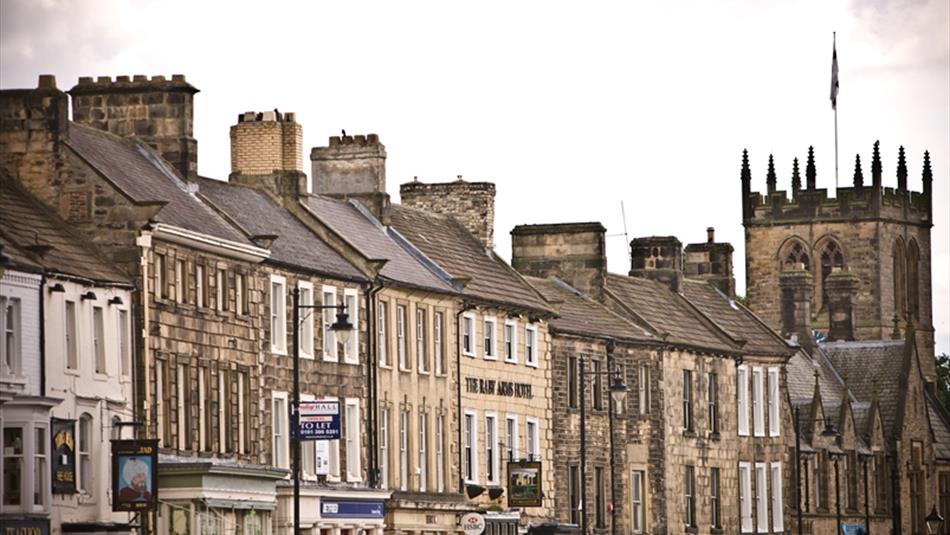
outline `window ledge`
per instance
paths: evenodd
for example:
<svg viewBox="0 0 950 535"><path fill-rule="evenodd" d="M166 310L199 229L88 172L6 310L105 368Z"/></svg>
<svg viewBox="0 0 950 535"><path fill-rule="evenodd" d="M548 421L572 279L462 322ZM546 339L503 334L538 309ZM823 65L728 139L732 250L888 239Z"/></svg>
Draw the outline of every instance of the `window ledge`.
<svg viewBox="0 0 950 535"><path fill-rule="evenodd" d="M716 441L720 441L721 437L720 433L716 432L713 432L709 434L708 438L711 440Z"/></svg>
<svg viewBox="0 0 950 535"><path fill-rule="evenodd" d="M710 529L710 533L714 535L722 534L724 532L722 527L711 527Z"/></svg>
<svg viewBox="0 0 950 535"><path fill-rule="evenodd" d="M698 528L695 526L686 526L684 530L685 533L698 533Z"/></svg>
<svg viewBox="0 0 950 535"><path fill-rule="evenodd" d="M695 431L691 429L687 429L683 430L683 436L687 438L696 438L697 435Z"/></svg>

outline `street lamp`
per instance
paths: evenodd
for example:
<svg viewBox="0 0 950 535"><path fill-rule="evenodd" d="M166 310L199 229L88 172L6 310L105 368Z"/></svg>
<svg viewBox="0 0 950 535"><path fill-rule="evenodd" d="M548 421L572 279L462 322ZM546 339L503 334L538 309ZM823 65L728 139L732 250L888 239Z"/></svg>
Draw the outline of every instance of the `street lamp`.
<svg viewBox="0 0 950 535"><path fill-rule="evenodd" d="M798 534L803 535L802 510L802 489L800 441L801 429L800 407L796 407L794 413L795 441L795 448L797 489L797 513ZM828 438L837 437L838 433L830 419L826 418L824 428L820 435ZM816 419L806 419L806 423L814 423ZM837 472L837 460L835 460L836 474ZM837 475L836 477L836 493L837 491ZM839 525L840 523L840 508L839 510Z"/></svg>
<svg viewBox="0 0 950 535"><path fill-rule="evenodd" d="M338 335L344 346L348 344L354 326L349 322L345 304L337 305L300 305L300 289L295 287L292 291L293 303L293 375L292 428L294 492L293 496L294 516L294 535L300 535L300 477L301 453L299 433L300 373L299 366L300 354L300 309L320 310L337 309L336 320L328 329Z"/></svg>
<svg viewBox="0 0 950 535"><path fill-rule="evenodd" d="M609 434L610 445L611 497L614 507L611 507L611 533L616 535L616 506L614 464L614 447L613 414L620 414L628 390L628 386L624 383L619 369L609 370L614 346L613 340L607 340L607 351L608 369L600 371L588 371L585 357L580 357L580 431L581 465L581 511L582 535L588 535L586 462L586 375L611 375L611 383L609 387L611 408L608 412Z"/></svg>
<svg viewBox="0 0 950 535"><path fill-rule="evenodd" d="M925 519L929 535L934 535L938 534L943 523L945 519L937 512L935 504L929 515Z"/></svg>

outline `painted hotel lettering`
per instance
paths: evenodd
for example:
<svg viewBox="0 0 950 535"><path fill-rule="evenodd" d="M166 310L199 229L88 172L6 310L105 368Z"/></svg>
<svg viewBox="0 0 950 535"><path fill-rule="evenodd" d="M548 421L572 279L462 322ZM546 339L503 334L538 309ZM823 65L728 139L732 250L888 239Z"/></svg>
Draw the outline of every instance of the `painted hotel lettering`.
<svg viewBox="0 0 950 535"><path fill-rule="evenodd" d="M469 393L495 395L508 397L525 398L533 398L532 385L523 383L516 383L508 381L499 381L487 379L472 378L470 377L466 379L466 391Z"/></svg>

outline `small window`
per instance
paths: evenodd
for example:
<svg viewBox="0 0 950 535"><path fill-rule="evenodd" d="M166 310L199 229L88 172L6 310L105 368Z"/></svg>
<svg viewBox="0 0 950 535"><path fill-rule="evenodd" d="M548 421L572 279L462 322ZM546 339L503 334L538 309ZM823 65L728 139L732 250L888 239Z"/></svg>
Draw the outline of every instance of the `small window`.
<svg viewBox="0 0 950 535"><path fill-rule="evenodd" d="M228 287L228 277L226 269L218 269L216 273L216 306L219 311L225 311L229 310Z"/></svg>
<svg viewBox="0 0 950 535"><path fill-rule="evenodd" d="M639 412L641 415L649 413L650 399L650 374L648 364L641 364L638 368L638 398Z"/></svg>
<svg viewBox="0 0 950 535"><path fill-rule="evenodd" d="M538 366L537 343L537 327L533 325L527 325L525 332L525 359L527 366L536 367Z"/></svg>
<svg viewBox="0 0 950 535"><path fill-rule="evenodd" d="M347 481L362 481L361 458L360 454L361 448L361 424L359 412L359 400L354 398L347 398L345 401L345 441Z"/></svg>
<svg viewBox="0 0 950 535"><path fill-rule="evenodd" d="M444 312L435 312L434 317L434 340L435 362L435 371L436 375L441 375L445 374L444 335L443 329L444 321Z"/></svg>
<svg viewBox="0 0 950 535"><path fill-rule="evenodd" d="M463 475L466 482L474 483L477 482L477 462L475 449L476 431L475 413L467 412L464 415L463 428Z"/></svg>
<svg viewBox="0 0 950 535"><path fill-rule="evenodd" d="M631 515L631 521L633 532L639 534L644 532L645 515L644 514L644 501L645 491L644 487L645 477L645 471L636 470L632 472L631 485L632 502Z"/></svg>
<svg viewBox="0 0 950 535"><path fill-rule="evenodd" d="M467 314L462 317L462 353L468 356L474 356L474 317Z"/></svg>
<svg viewBox="0 0 950 535"><path fill-rule="evenodd" d="M271 348L272 352L283 355L287 354L287 335L286 330L287 326L286 305L286 281L282 276L271 275L271 309L270 314Z"/></svg>
<svg viewBox="0 0 950 535"><path fill-rule="evenodd" d="M567 360L568 361L567 376L567 386L568 404L569 408L578 408L578 358L570 355Z"/></svg>
<svg viewBox="0 0 950 535"><path fill-rule="evenodd" d="M445 428L444 415L439 414L436 420L435 449L436 457L436 492L444 492L445 488L444 474L445 474L444 440Z"/></svg>
<svg viewBox="0 0 950 535"><path fill-rule="evenodd" d="M739 462L739 487L740 509L740 521L742 533L749 533L753 532L751 471L750 464L746 462Z"/></svg>
<svg viewBox="0 0 950 535"><path fill-rule="evenodd" d="M756 509L756 518L757 530L760 534L769 532L768 517L768 496L767 469L765 463L756 463L755 466L756 479L755 483Z"/></svg>
<svg viewBox="0 0 950 535"><path fill-rule="evenodd" d="M720 481L720 472L719 468L714 467L710 469L710 506L711 510L710 519L711 527L715 529L722 529L721 514L721 498L722 500Z"/></svg>
<svg viewBox="0 0 950 535"><path fill-rule="evenodd" d="M685 515L685 523L687 527L696 527L696 499L695 472L694 467L686 464L685 469L684 485Z"/></svg>
<svg viewBox="0 0 950 535"><path fill-rule="evenodd" d="M504 327L504 344L505 362L516 363L518 362L517 348L517 323L513 320L506 320Z"/></svg>
<svg viewBox="0 0 950 535"><path fill-rule="evenodd" d="M526 448L527 460L540 460L540 447L539 424L537 419L533 418L526 418L526 439L527 443Z"/></svg>
<svg viewBox="0 0 950 535"><path fill-rule="evenodd" d="M243 315L247 314L247 303L246 299L247 293L247 288L246 275L238 273L235 276L235 311L237 315Z"/></svg>
<svg viewBox="0 0 950 535"><path fill-rule="evenodd" d="M119 310L118 315L119 346L121 370L122 375L128 377L131 372L131 345L130 341L131 335L131 326L129 322L129 312L126 310Z"/></svg>
<svg viewBox="0 0 950 535"><path fill-rule="evenodd" d="M396 329L398 366L401 371L410 371L408 362L406 332L406 306L402 305L397 305L396 310Z"/></svg>
<svg viewBox="0 0 950 535"><path fill-rule="evenodd" d="M418 423L417 430L418 442L417 446L418 452L418 478L419 476L418 489L421 492L427 492L428 466L428 453L427 445L428 441L427 430L427 419L426 414L421 408L418 414Z"/></svg>
<svg viewBox="0 0 950 535"><path fill-rule="evenodd" d="M314 314L317 314L316 309L310 308L314 305L313 296L313 286L308 282L298 281L298 299L300 307L299 311L300 319L300 325L298 334L300 346L300 358L314 359Z"/></svg>
<svg viewBox="0 0 950 535"><path fill-rule="evenodd" d="M379 365L385 367L390 366L389 357L387 332L388 334L388 314L387 303L380 300L377 304L377 349L379 360Z"/></svg>
<svg viewBox="0 0 950 535"><path fill-rule="evenodd" d="M66 355L66 367L73 370L78 369L78 349L77 326L77 307L74 301L67 300L65 303L65 333Z"/></svg>
<svg viewBox="0 0 950 535"><path fill-rule="evenodd" d="M603 379L602 362L598 360L593 360L591 363L592 371L591 375L593 376L591 381L593 409L598 410L604 410L603 395L604 391L603 384Z"/></svg>
<svg viewBox="0 0 950 535"><path fill-rule="evenodd" d="M418 371L421 373L428 373L427 337L426 336L426 309L420 305L416 306L416 354Z"/></svg>
<svg viewBox="0 0 950 535"><path fill-rule="evenodd" d="M175 261L175 291L176 301L179 303L185 303L187 297L186 278L186 265L185 260L180 259Z"/></svg>
<svg viewBox="0 0 950 535"><path fill-rule="evenodd" d="M344 290L344 304L347 306L345 311L348 315L348 321L354 326L347 342L343 347L344 362L348 364L359 364L359 344L360 340L359 331L359 304L357 290L352 288L348 288Z"/></svg>
<svg viewBox="0 0 950 535"><path fill-rule="evenodd" d="M322 315L323 361L337 362L338 358L336 337L334 332L329 327L335 322L336 308L322 308ZM322 305L325 307L334 307L336 304L336 289L331 286L324 286L322 290L323 300Z"/></svg>
<svg viewBox="0 0 950 535"><path fill-rule="evenodd" d="M166 264L166 258L164 254L156 254L154 256L154 279L153 294L158 298L164 299L168 298L167 287L165 283L167 265Z"/></svg>
<svg viewBox="0 0 950 535"><path fill-rule="evenodd" d="M409 445L409 412L401 409L400 414L399 434L400 462L400 490L404 491L408 490L409 468L409 457L408 453Z"/></svg>
<svg viewBox="0 0 950 535"><path fill-rule="evenodd" d="M754 436L759 437L765 436L764 421L765 408L764 405L764 381L763 370L760 368L753 368L752 373L753 385L752 383L753 390L752 403L754 431Z"/></svg>
<svg viewBox="0 0 950 535"><path fill-rule="evenodd" d="M768 368L768 412L769 436L776 437L780 435L781 422L780 421L780 399L779 395L780 389L780 372L779 368Z"/></svg>
<svg viewBox="0 0 950 535"><path fill-rule="evenodd" d="M108 374L106 359L105 343L104 320L103 307L93 307L93 349L95 361L95 374Z"/></svg>
<svg viewBox="0 0 950 535"><path fill-rule="evenodd" d="M602 529L606 527L606 484L605 471L602 466L595 466L594 471L595 503L595 528Z"/></svg>
<svg viewBox="0 0 950 535"><path fill-rule="evenodd" d="M491 414L486 416L485 442L486 452L486 479L489 484L497 482L498 474L498 463L497 454L498 450L497 431L497 421L495 415Z"/></svg>
<svg viewBox="0 0 950 535"><path fill-rule="evenodd" d="M389 479L389 445L390 441L389 430L389 409L382 406L379 410L379 471L380 487L384 489L388 489L390 484Z"/></svg>
<svg viewBox="0 0 950 535"><path fill-rule="evenodd" d="M738 416L738 436L749 436L749 382L748 367L745 365L740 365L737 369L737 394Z"/></svg>
<svg viewBox="0 0 950 535"><path fill-rule="evenodd" d="M289 468L289 448L288 421L289 415L286 394L281 392L273 392L272 397L272 416L273 436L272 453L275 466L279 468Z"/></svg>
<svg viewBox="0 0 950 535"><path fill-rule="evenodd" d="M781 463L776 462L771 464L772 502L772 522L773 532L781 533L784 529L783 517L784 511L784 507L782 489L783 482L782 477Z"/></svg>
<svg viewBox="0 0 950 535"><path fill-rule="evenodd" d="M491 360L497 358L495 343L496 331L496 322L494 318L489 317L485 318L483 323L484 335L484 358Z"/></svg>
<svg viewBox="0 0 950 535"><path fill-rule="evenodd" d="M196 306L207 308L208 306L208 296L206 290L207 277L206 273L206 269L204 265L198 264L195 267L195 279L196 301Z"/></svg>
<svg viewBox="0 0 950 535"><path fill-rule="evenodd" d="M505 427L505 436L506 460L510 462L518 460L518 427L517 416L510 414L506 416Z"/></svg>
<svg viewBox="0 0 950 535"><path fill-rule="evenodd" d="M708 373L707 398L708 418L709 432L712 434L719 434L719 414L718 391L718 375L715 373Z"/></svg>
<svg viewBox="0 0 950 535"><path fill-rule="evenodd" d="M684 432L692 432L694 428L693 425L692 392L692 370L683 370L682 400L683 422L683 428Z"/></svg>
<svg viewBox="0 0 950 535"><path fill-rule="evenodd" d="M79 461L78 460L79 475L77 487L80 493L87 495L92 495L94 487L92 461L92 452L91 447L93 439L93 427L91 414L84 414L80 416L78 424L78 446L77 450Z"/></svg>
<svg viewBox="0 0 950 535"><path fill-rule="evenodd" d="M581 509L580 476L579 467L576 465L570 465L568 478L570 509L570 523L580 526L582 513Z"/></svg>
<svg viewBox="0 0 950 535"><path fill-rule="evenodd" d="M5 366L6 372L11 375L17 376L21 374L21 342L20 299L14 298L0 297L0 323L3 327L3 340L1 349L2 355L1 361Z"/></svg>

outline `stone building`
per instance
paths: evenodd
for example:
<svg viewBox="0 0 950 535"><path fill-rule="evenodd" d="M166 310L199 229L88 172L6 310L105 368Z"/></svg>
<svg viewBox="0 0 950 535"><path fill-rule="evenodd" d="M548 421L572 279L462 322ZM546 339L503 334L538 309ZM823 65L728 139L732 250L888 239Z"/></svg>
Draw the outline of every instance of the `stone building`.
<svg viewBox="0 0 950 535"><path fill-rule="evenodd" d="M132 422L132 328L130 311L133 286L130 279L101 257L100 253L26 192L5 173L0 170L0 243L3 275L0 287L0 324L5 330L0 364L4 396L0 409L5 460L0 470L3 482L0 521L4 526L26 528L42 527L55 533L80 527L130 533L129 514L111 512L111 466L109 438L123 438L123 426Z"/></svg>
<svg viewBox="0 0 950 535"><path fill-rule="evenodd" d="M930 229L932 225L931 172L928 154L923 155L923 193L907 191L908 170L903 147L898 152L896 188L883 186L880 150L875 142L871 162L871 185L865 185L859 156L856 161L852 187L838 188L835 199L815 187L816 171L811 148L806 162L806 187L802 189L797 160L793 164L791 193L778 190L774 161L769 157L766 195L751 192L751 172L744 152L741 174L744 224L746 228L747 280L750 307L767 322L801 347L787 368L792 421L788 442L792 465L798 467L788 488L796 498L791 504L792 517L814 532L832 532L842 525L861 525L874 532L925 533L923 520L933 506L950 513L949 419L934 397L935 374L930 279Z"/></svg>
<svg viewBox="0 0 950 535"><path fill-rule="evenodd" d="M787 411L783 398L785 362L795 351L739 304L705 280L689 278L683 269L683 245L674 237L637 238L631 242L631 267L628 277L607 272L603 228L599 223L519 226L513 230L513 265L530 279L556 307L559 317L552 320L555 455L566 462L558 466L557 519L567 522L587 523L593 532L661 533L685 530L700 533L737 533L741 522L756 522L760 533L782 532L787 524L782 469L787 461L782 435ZM610 371L618 370L631 392L620 416L605 401ZM586 467L580 457L580 426L586 430ZM730 271L721 270L722 288L734 288ZM728 254L721 266L732 266Z"/></svg>

